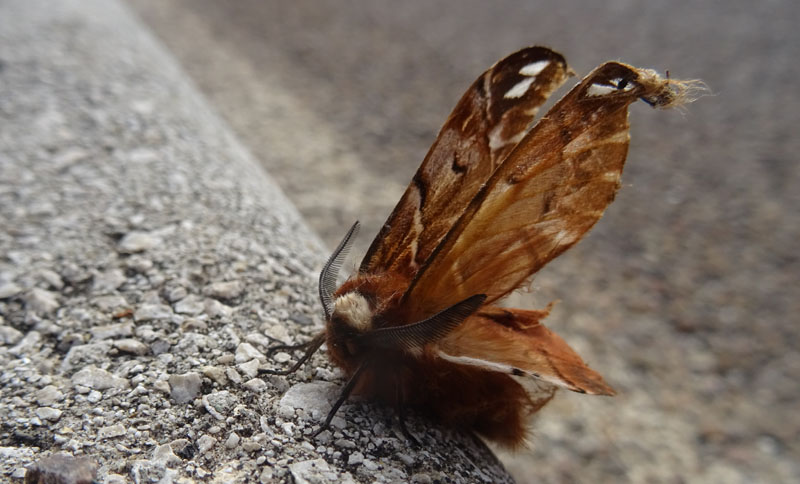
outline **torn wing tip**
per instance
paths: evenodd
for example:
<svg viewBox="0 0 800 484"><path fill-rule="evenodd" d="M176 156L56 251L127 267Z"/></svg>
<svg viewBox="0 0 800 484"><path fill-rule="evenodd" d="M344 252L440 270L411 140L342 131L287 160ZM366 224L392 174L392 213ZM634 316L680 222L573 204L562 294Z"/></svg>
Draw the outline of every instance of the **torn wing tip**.
<svg viewBox="0 0 800 484"><path fill-rule="evenodd" d="M704 81L698 79L682 80L661 77L656 71L649 69L634 69L638 75L637 83L643 88L644 92L640 98L655 108L664 109L683 106L711 93L710 89Z"/></svg>

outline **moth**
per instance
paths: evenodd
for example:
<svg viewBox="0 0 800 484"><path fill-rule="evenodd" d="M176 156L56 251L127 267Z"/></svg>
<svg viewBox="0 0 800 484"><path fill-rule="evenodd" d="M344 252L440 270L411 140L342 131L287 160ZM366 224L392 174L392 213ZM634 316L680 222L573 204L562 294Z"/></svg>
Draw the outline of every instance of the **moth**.
<svg viewBox="0 0 800 484"><path fill-rule="evenodd" d="M395 406L402 431L413 441L404 424L404 408L418 407L445 424L472 430L503 445L514 447L525 441L527 418L545 405L559 388L595 395L614 395L614 390L564 340L541 324L549 310L509 309L498 305L501 299L525 283L548 262L578 242L599 219L617 192L629 144L628 105L639 99L656 108L667 108L689 101L697 82L665 79L653 71L614 62L603 63L582 80L532 126L535 115L545 101L572 73L561 55L545 47L530 47L509 55L484 72L460 99L391 215L370 246L356 273L337 288L337 274L360 225L354 224L328 260L319 276L319 293L326 321L325 330L306 344L273 346L270 351L305 349L304 355L287 371L261 370L275 375L295 372L326 342L329 358L347 374L348 380L318 433L328 427L335 413L351 394L361 394Z"/></svg>

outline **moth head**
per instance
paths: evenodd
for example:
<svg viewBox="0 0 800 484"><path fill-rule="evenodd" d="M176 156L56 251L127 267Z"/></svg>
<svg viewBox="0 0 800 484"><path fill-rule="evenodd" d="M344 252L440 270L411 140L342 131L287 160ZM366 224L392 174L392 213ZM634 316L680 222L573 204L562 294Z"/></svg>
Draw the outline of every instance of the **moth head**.
<svg viewBox="0 0 800 484"><path fill-rule="evenodd" d="M361 336L373 330L373 322L375 315L375 309L369 299L357 291L351 291L340 295L335 299L331 315L327 322L326 329L329 350L340 361L359 359L368 348L361 340Z"/></svg>

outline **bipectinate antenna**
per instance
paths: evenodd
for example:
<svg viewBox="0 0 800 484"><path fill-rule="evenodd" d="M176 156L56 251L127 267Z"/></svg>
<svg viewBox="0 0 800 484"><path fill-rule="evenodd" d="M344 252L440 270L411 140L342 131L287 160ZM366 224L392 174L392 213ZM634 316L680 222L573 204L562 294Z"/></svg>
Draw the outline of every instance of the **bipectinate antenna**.
<svg viewBox="0 0 800 484"><path fill-rule="evenodd" d="M372 348L398 348L408 350L420 348L427 344L435 342L445 337L470 316L477 311L486 299L486 295L478 294L461 301L422 321L413 324L376 329L358 336L358 340L362 345Z"/></svg>
<svg viewBox="0 0 800 484"><path fill-rule="evenodd" d="M333 295L337 286L337 279L339 271L344 260L360 227L359 221L356 221L339 244L327 261L320 274L319 281L319 293L326 319L329 320L333 311Z"/></svg>

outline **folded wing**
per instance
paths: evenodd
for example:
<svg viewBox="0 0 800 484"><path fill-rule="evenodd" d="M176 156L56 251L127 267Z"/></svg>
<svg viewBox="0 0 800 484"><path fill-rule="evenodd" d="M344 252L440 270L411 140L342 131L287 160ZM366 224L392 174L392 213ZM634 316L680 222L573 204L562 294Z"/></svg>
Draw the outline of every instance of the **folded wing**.
<svg viewBox="0 0 800 484"><path fill-rule="evenodd" d="M524 283L545 264L580 240L599 219L616 194L628 148L629 139L628 106L639 98L661 108L677 102L682 83L658 77L653 71L640 70L620 63L610 62L598 67L556 104L533 128L500 165L417 273L403 299L403 304L415 319L421 319L473 294L487 294L487 304L504 296Z"/></svg>
<svg viewBox="0 0 800 484"><path fill-rule="evenodd" d="M564 57L546 48L531 47L508 56L481 75L465 93L449 117L406 191L370 247L361 264L360 273L391 271L401 274L410 280L459 217L470 201L502 161L524 136L538 109L552 92L563 83L569 73Z"/></svg>

